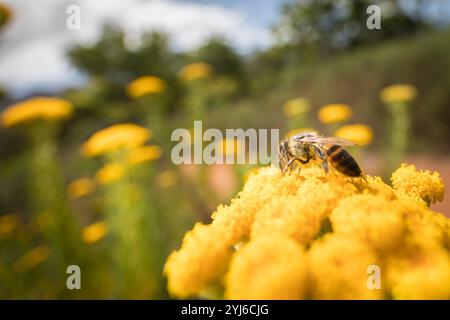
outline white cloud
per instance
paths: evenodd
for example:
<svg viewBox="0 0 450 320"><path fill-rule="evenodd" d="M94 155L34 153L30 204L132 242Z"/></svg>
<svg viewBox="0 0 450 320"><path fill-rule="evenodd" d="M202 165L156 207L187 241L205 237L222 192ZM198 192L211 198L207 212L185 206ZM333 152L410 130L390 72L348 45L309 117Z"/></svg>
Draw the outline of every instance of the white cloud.
<svg viewBox="0 0 450 320"><path fill-rule="evenodd" d="M196 4L171 0L157 0L151 1L129 0L10 0L6 2L15 10L15 20L0 36L0 84L15 93L20 94L30 89L45 89L72 85L80 82L81 78L65 59L65 52L68 47L76 43L90 43L98 39L103 25L108 22L121 26L130 38L136 38L143 32L151 30L161 30L170 34L175 48L181 50L195 48L212 35L220 34L242 51L248 51L254 48L267 46L270 42L269 30L257 27L242 12L217 5ZM72 4L80 5L81 11L81 29L76 31L66 29L66 8Z"/></svg>

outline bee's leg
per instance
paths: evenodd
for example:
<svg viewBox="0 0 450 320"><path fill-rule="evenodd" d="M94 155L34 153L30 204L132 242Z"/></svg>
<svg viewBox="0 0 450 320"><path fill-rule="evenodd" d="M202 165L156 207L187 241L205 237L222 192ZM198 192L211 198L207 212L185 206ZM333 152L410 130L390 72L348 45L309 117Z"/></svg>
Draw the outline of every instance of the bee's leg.
<svg viewBox="0 0 450 320"><path fill-rule="evenodd" d="M313 147L316 154L322 161L322 166L325 172L325 174L328 174L329 171L328 162L326 159L326 153L320 148L314 145Z"/></svg>
<svg viewBox="0 0 450 320"><path fill-rule="evenodd" d="M285 165L286 170L289 169L289 174L291 174L292 166L295 161L298 160L297 158L293 158L289 160L286 166Z"/></svg>
<svg viewBox="0 0 450 320"><path fill-rule="evenodd" d="M289 156L284 156L283 153L280 152L279 161L279 166L281 171L283 175L284 176L287 170L288 164L286 164L286 162L289 163ZM285 163L284 165L282 164L283 162Z"/></svg>
<svg viewBox="0 0 450 320"><path fill-rule="evenodd" d="M296 158L296 160L300 162L302 164L306 164L310 161L310 157L306 157L308 158L303 160L303 159ZM299 164L298 169L297 175L300 175L301 168L301 164L300 166Z"/></svg>
<svg viewBox="0 0 450 320"><path fill-rule="evenodd" d="M323 160L322 165L323 168L325 172L325 174L328 174L329 170L328 164L327 160Z"/></svg>

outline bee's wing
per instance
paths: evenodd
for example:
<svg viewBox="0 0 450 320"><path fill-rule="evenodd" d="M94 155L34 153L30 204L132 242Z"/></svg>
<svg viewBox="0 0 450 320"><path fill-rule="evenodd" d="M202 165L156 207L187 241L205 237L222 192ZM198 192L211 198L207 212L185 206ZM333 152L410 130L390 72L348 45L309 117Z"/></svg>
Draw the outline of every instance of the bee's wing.
<svg viewBox="0 0 450 320"><path fill-rule="evenodd" d="M334 137L305 137L301 139L301 141L306 142L324 144L331 144L343 146L351 146L356 145L356 143L352 141L346 139Z"/></svg>

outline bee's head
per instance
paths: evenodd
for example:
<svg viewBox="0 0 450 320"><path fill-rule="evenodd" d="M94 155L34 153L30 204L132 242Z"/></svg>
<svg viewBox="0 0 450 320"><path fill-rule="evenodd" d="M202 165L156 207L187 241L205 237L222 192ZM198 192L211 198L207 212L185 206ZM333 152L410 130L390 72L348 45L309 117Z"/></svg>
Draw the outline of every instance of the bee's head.
<svg viewBox="0 0 450 320"><path fill-rule="evenodd" d="M303 140L305 138L310 138L317 137L318 135L318 133L314 131L304 131L292 137L292 139L300 143L303 143L302 139Z"/></svg>

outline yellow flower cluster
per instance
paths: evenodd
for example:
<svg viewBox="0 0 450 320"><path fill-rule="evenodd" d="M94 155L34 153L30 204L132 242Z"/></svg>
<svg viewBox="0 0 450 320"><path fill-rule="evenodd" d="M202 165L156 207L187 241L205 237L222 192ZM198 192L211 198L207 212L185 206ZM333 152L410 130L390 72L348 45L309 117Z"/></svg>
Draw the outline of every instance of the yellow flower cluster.
<svg viewBox="0 0 450 320"><path fill-rule="evenodd" d="M411 165L410 166L402 165L401 170L397 170L392 176L392 184L399 196L409 198L419 203L423 201L427 206L438 201L442 201L444 194L444 186L440 177L437 172L432 173L428 171L417 171L415 167ZM428 186L427 188L423 188L424 184Z"/></svg>
<svg viewBox="0 0 450 320"><path fill-rule="evenodd" d="M180 72L180 76L183 80L188 81L190 81L208 77L212 74L213 70L212 66L206 63L202 62L198 62L196 63L192 63L187 65L182 68Z"/></svg>
<svg viewBox="0 0 450 320"><path fill-rule="evenodd" d="M380 98L383 102L387 103L408 102L415 99L417 96L417 90L414 86L406 84L399 84L397 85L392 85L385 88L380 92Z"/></svg>
<svg viewBox="0 0 450 320"><path fill-rule="evenodd" d="M100 185L108 185L119 180L124 176L125 172L125 170L123 166L118 163L108 163L102 167L96 172L95 177L95 178Z"/></svg>
<svg viewBox="0 0 450 320"><path fill-rule="evenodd" d="M319 109L318 117L321 122L325 124L329 124L336 123L344 121L348 119L352 116L352 109L348 105L344 104L330 104L326 105Z"/></svg>
<svg viewBox="0 0 450 320"><path fill-rule="evenodd" d="M164 80L158 77L152 76L144 76L136 79L129 83L126 89L129 96L133 98L136 98L151 94L160 93L164 92L167 88L166 84Z"/></svg>
<svg viewBox="0 0 450 320"><path fill-rule="evenodd" d="M45 97L36 97L20 102L9 107L0 114L0 123L5 127L10 127L37 120L55 120L67 118L71 116L73 111L72 105L67 101L59 98Z"/></svg>
<svg viewBox="0 0 450 320"><path fill-rule="evenodd" d="M369 299L450 298L450 220L443 215L431 210L426 204L442 199L444 185L438 174L425 171L417 171L415 167L403 165L392 176L393 186L386 185L379 177L350 178L333 171L326 176L322 169L312 164L302 169L301 175L282 175L279 169L272 167L262 168L250 175L242 191L226 206L222 205L213 213L211 225L197 224L184 238L180 249L169 256L164 271L168 280L168 289L171 295L182 298L197 296L206 296L215 288L223 288L224 298L231 299ZM381 288L374 288L369 285L372 265L380 268Z"/></svg>
<svg viewBox="0 0 450 320"><path fill-rule="evenodd" d="M353 125L348 125L340 127L334 134L336 137L343 138L354 142L360 145L366 145L370 143L373 139L373 133L372 129L368 126L363 124L351 124Z"/></svg>
<svg viewBox="0 0 450 320"><path fill-rule="evenodd" d="M124 148L128 149L140 146L150 139L152 134L148 129L132 123L127 123L125 124L117 124L101 130L93 134L82 146L82 153L87 157L92 157L108 153L120 149Z"/></svg>
<svg viewBox="0 0 450 320"><path fill-rule="evenodd" d="M149 146L144 146L131 150L128 156L128 162L131 164L139 164L148 161L159 159L162 155L162 148L159 146L155 145L151 145Z"/></svg>

